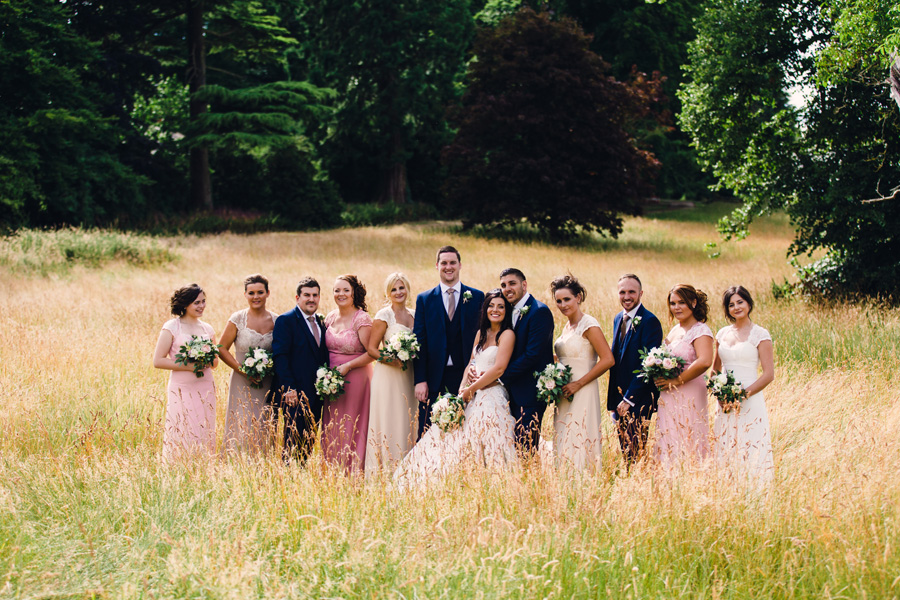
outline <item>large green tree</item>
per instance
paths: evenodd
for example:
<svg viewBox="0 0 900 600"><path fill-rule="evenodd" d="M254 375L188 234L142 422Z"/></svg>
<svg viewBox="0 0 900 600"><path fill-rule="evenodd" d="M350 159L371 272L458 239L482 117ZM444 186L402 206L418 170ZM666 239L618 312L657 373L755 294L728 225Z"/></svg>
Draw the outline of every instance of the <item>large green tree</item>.
<svg viewBox="0 0 900 600"><path fill-rule="evenodd" d="M628 86L608 75L608 66L589 48L590 38L570 19L552 20L549 15L523 8L494 27L482 28L477 37L467 75L467 90L459 106L451 113L457 136L443 154L449 173L445 188L450 203L467 224L510 224L525 220L559 238L581 229L604 231L615 237L622 231L622 214L639 214L639 200L652 192L650 179L656 164L651 154L638 148L627 132L629 123L645 117L659 86L645 79Z"/></svg>
<svg viewBox="0 0 900 600"><path fill-rule="evenodd" d="M680 122L692 135L704 165L745 201L743 206L719 225L726 235L744 235L753 216L785 208L798 231L790 252L795 255L826 250L825 258L801 270L801 281L813 292L831 295L900 294L900 202L863 203L900 178L900 116L885 90L877 94L856 75L860 72L851 64L844 69L842 77L825 81L818 77L817 59L834 39L834 21L816 0L716 0L697 22L698 38L690 47L689 80L680 93L684 106ZM805 92L805 101L796 101Z"/></svg>

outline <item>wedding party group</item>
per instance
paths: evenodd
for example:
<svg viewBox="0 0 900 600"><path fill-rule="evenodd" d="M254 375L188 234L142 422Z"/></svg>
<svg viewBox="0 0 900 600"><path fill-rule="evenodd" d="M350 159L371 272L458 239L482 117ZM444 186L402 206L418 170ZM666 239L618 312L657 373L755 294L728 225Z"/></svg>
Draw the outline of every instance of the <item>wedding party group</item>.
<svg viewBox="0 0 900 600"><path fill-rule="evenodd" d="M213 327L201 320L207 297L197 283L177 289L169 301L173 318L163 325L152 360L156 368L169 370L162 455L165 461L216 452L216 399L212 371L220 360L232 369L225 423L224 452L258 454L274 450L277 421L283 420L282 454L285 461L303 463L319 442L325 460L351 473L389 477L401 489L422 486L468 466L500 471L517 469L524 457L546 457L562 469L585 471L601 467L603 415L611 417L626 466L645 459L667 469L710 460L761 487L772 481L774 468L764 389L774 378L774 347L770 334L751 320L754 301L744 286L728 287L721 299L728 325L714 335L707 324L710 308L706 293L687 284L674 285L666 295L670 331L664 336L662 322L642 304L643 287L637 274L622 274L616 285L621 311L614 316L609 342L598 320L581 310L588 292L574 275L564 274L550 282L551 297L566 324L555 341L552 310L530 293L525 273L514 267L501 271L497 288L484 292L461 283L462 256L453 246L444 246L435 253L439 285L417 295L413 311L409 279L401 272L388 274L383 288L387 303L370 317L366 288L355 274L337 276L332 291L336 308L323 317L318 311L323 289L313 277L303 278L296 287L296 307L280 316L268 310L269 281L259 273L244 279L244 294L249 306L231 315L218 341ZM553 436L542 439L541 426L545 411L552 410ZM708 404L710 397L718 406L710 435ZM601 399L600 377L609 374L605 401ZM657 429L651 445L648 434L654 413Z"/></svg>

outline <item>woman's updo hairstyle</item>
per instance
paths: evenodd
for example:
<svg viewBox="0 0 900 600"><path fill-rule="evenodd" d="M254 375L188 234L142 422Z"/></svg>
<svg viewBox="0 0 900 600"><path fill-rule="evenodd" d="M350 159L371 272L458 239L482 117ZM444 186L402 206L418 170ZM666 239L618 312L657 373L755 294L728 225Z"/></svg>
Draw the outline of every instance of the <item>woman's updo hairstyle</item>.
<svg viewBox="0 0 900 600"><path fill-rule="evenodd" d="M359 280L357 276L352 274L339 275L336 279L345 281L349 283L351 287L354 307L360 310L367 311L367 306L365 300L367 290L363 283Z"/></svg>
<svg viewBox="0 0 900 600"><path fill-rule="evenodd" d="M700 322L706 322L708 318L709 308L707 295L702 291L688 284L676 284L669 292L667 296L667 306L672 294L675 294L690 306L693 304L692 312L695 319ZM675 317L669 307L669 316L670 320Z"/></svg>
<svg viewBox="0 0 900 600"><path fill-rule="evenodd" d="M193 283L175 290L170 299L170 306L171 314L180 317L185 315L187 307L194 302L201 293L204 291L197 283Z"/></svg>
<svg viewBox="0 0 900 600"><path fill-rule="evenodd" d="M269 292L269 284L268 279L261 274L257 273L252 275L247 276L244 280L244 287L246 292L248 286L254 284L263 284L266 292Z"/></svg>
<svg viewBox="0 0 900 600"><path fill-rule="evenodd" d="M556 278L550 284L551 293L555 296L556 292L561 289L569 289L576 298L583 302L586 297L586 291L577 278L569 272L564 275Z"/></svg>
<svg viewBox="0 0 900 600"><path fill-rule="evenodd" d="M733 296L737 295L743 299L749 305L748 316L752 312L754 305L750 292L742 286L731 286L723 293L723 307L726 319L733 324L737 320L729 313L729 304Z"/></svg>

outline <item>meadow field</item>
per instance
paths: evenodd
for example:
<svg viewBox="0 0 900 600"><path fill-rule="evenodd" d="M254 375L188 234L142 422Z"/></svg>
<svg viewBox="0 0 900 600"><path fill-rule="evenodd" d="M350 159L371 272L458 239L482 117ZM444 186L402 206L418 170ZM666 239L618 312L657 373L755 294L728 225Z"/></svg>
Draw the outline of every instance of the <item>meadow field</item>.
<svg viewBox="0 0 900 600"><path fill-rule="evenodd" d="M161 240L144 250L74 263L38 242L0 242L0 599L79 598L900 598L900 382L900 318L896 310L873 306L818 307L797 299L774 300L770 285L793 275L785 255L793 233L784 217L755 222L748 239L720 245L721 257L710 260L703 244L716 241L713 206L628 220L621 239L586 238L570 246L462 235L451 223L432 223L307 233L229 234ZM173 288L196 281L208 292L205 318L220 334L230 313L246 306L241 281L248 273L263 272L272 283L271 310L291 309L297 279L310 273L324 284L323 313L335 306L328 291L335 275L353 271L367 284L372 315L383 300L382 282L389 271L404 270L417 293L438 283L433 252L443 244L454 244L462 253L462 281L485 290L496 286L500 269L514 265L526 272L531 292L547 303L549 280L569 269L589 289L584 311L598 318L609 338L617 309L615 282L622 272L636 272L644 282L646 306L665 316L665 293L674 283L689 282L711 294L713 331L725 324L718 300L726 286L740 282L756 295L755 321L771 331L776 347L776 380L766 390L776 465L775 483L769 495L751 494L710 465L667 478L648 465L626 473L608 421L602 473L571 478L536 464L503 478L472 472L420 493L398 494L380 481L364 483L328 468L317 454L305 467L287 466L277 459L221 459L171 467L159 463L167 373L151 368L151 356ZM228 369L222 364L215 373L219 403L218 433L222 436Z"/></svg>

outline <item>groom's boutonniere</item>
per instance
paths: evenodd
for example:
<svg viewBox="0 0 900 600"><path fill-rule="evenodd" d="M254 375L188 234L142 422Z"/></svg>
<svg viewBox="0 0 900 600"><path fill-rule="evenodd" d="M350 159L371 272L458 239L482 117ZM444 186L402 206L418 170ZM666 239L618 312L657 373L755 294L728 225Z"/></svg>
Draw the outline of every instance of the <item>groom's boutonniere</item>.
<svg viewBox="0 0 900 600"><path fill-rule="evenodd" d="M519 311L520 316L524 317L529 312L531 308L531 307L527 305L520 308Z"/></svg>
<svg viewBox="0 0 900 600"><path fill-rule="evenodd" d="M472 297L472 295L471 291L467 290L465 291L464 291L462 295L463 303L467 303Z"/></svg>
<svg viewBox="0 0 900 600"><path fill-rule="evenodd" d="M632 322L631 326L633 330L637 329L641 323L643 317L637 316L632 320Z"/></svg>

